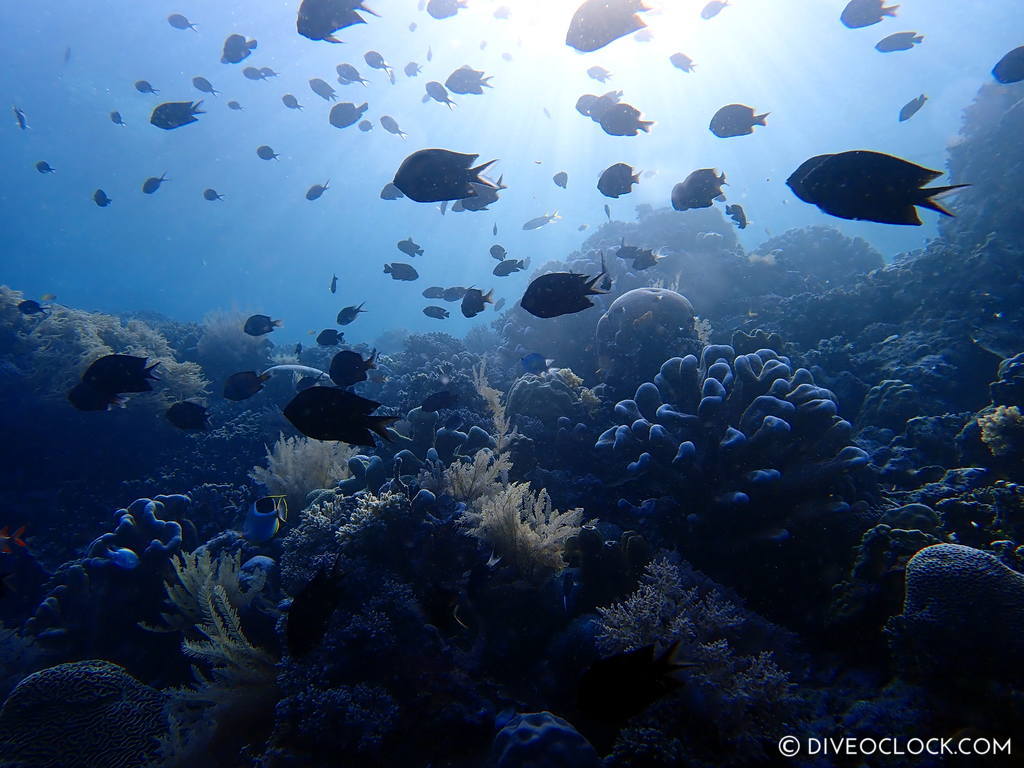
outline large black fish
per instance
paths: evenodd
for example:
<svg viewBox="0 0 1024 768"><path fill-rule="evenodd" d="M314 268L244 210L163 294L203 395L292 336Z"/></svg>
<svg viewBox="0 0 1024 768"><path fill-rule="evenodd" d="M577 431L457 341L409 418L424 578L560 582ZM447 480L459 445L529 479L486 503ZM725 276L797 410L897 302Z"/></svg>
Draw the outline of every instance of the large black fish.
<svg viewBox="0 0 1024 768"><path fill-rule="evenodd" d="M237 401L248 399L263 389L264 382L270 378L270 374L259 374L254 371L246 371L233 374L226 379L222 394L226 399Z"/></svg>
<svg viewBox="0 0 1024 768"><path fill-rule="evenodd" d="M357 317L359 313L367 312L362 308L366 302L364 302L359 305L346 306L338 312L336 320L337 324L342 325L347 325L353 322Z"/></svg>
<svg viewBox="0 0 1024 768"><path fill-rule="evenodd" d="M340 43L333 33L344 28L366 22L358 12L368 13L374 16L378 15L364 6L361 0L303 0L299 8L296 25L298 33L312 40Z"/></svg>
<svg viewBox="0 0 1024 768"><path fill-rule="evenodd" d="M604 131L608 134L614 136L636 136L639 131L648 132L654 121L641 120L641 112L632 105L623 102L612 105L602 112L598 121Z"/></svg>
<svg viewBox="0 0 1024 768"><path fill-rule="evenodd" d="M198 121L195 115L206 113L200 109L202 100L195 102L171 102L160 104L153 110L150 120L151 124L165 130L172 130Z"/></svg>
<svg viewBox="0 0 1024 768"><path fill-rule="evenodd" d="M992 70L993 77L999 82L1005 84L1011 84L1024 80L1024 46L1020 46L1012 50L1002 57Z"/></svg>
<svg viewBox="0 0 1024 768"><path fill-rule="evenodd" d="M672 207L679 212L691 209L711 207L714 200L723 196L722 187L725 183L725 174L717 175L713 169L699 169L688 175L686 179L674 186L671 195Z"/></svg>
<svg viewBox="0 0 1024 768"><path fill-rule="evenodd" d="M255 314L247 318L242 331L251 336L259 336L267 334L271 332L276 328L282 326L282 321L278 320L272 320L269 316L260 314Z"/></svg>
<svg viewBox="0 0 1024 768"><path fill-rule="evenodd" d="M361 117L368 109L368 104L357 105L347 102L340 102L331 109L329 116L329 121L332 126L340 129L348 127L359 121Z"/></svg>
<svg viewBox="0 0 1024 768"><path fill-rule="evenodd" d="M323 565L308 583L304 585L294 597L287 612L286 639L287 651L292 657L299 658L308 654L321 642L326 631L328 622L340 598L340 593L337 587L337 568L340 557L340 551L331 566Z"/></svg>
<svg viewBox="0 0 1024 768"><path fill-rule="evenodd" d="M372 433L377 433L383 440L390 440L386 427L400 418L396 416L370 416L371 412L381 405L346 390L332 387L313 386L298 393L284 409L283 414L302 434L317 440L345 442L354 445L375 446Z"/></svg>
<svg viewBox="0 0 1024 768"><path fill-rule="evenodd" d="M209 415L205 407L196 403L188 401L181 401L170 406L165 413L165 417L176 427L183 430L205 430L208 426Z"/></svg>
<svg viewBox="0 0 1024 768"><path fill-rule="evenodd" d="M463 65L454 71L445 81L445 85L448 90L457 94L470 94L483 95L483 87L493 87L489 84L490 76L484 76L484 72L473 69L468 65Z"/></svg>
<svg viewBox="0 0 1024 768"><path fill-rule="evenodd" d="M633 184L639 183L639 174L635 173L632 167L624 163L616 163L603 171L598 181L597 188L605 197L617 198L630 192Z"/></svg>
<svg viewBox="0 0 1024 768"><path fill-rule="evenodd" d="M488 291L486 294L478 289L473 288L469 288L464 295L461 304L461 312L466 318L471 318L484 311L486 304L492 303L493 290Z"/></svg>
<svg viewBox="0 0 1024 768"><path fill-rule="evenodd" d="M231 34L225 40L221 59L222 63L229 63L236 64L248 57L257 46L257 41L253 39L247 40L244 35L236 34Z"/></svg>
<svg viewBox="0 0 1024 768"><path fill-rule="evenodd" d="M110 354L95 360L82 375L80 383L69 392L68 398L74 406L81 410L106 410L109 406L118 402L118 395L125 393L138 393L152 391L151 381L157 378L152 374L159 363L147 366L147 358L120 354Z"/></svg>
<svg viewBox="0 0 1024 768"><path fill-rule="evenodd" d="M493 184L478 175L496 160L473 167L478 155L459 153L443 149L423 149L411 154L403 161L395 175L393 183L404 195L417 202L435 202L461 200L474 195L473 183L494 188Z"/></svg>
<svg viewBox="0 0 1024 768"><path fill-rule="evenodd" d="M602 272L593 277L570 272L552 273L540 276L532 281L520 302L521 307L529 313L541 318L551 318L582 311L594 305L589 296L602 294L606 292L593 287L606 273L602 259Z"/></svg>
<svg viewBox="0 0 1024 768"><path fill-rule="evenodd" d="M374 368L377 355L375 349L367 359L363 359L359 353L353 350L344 350L337 353L332 360L330 368L328 373L332 381L339 386L346 387L367 379L367 371Z"/></svg>
<svg viewBox="0 0 1024 768"><path fill-rule="evenodd" d="M719 109L710 121L709 128L714 135L720 138L734 137L752 134L754 125L765 126L768 113L756 114L753 108L740 104L730 104Z"/></svg>
<svg viewBox="0 0 1024 768"><path fill-rule="evenodd" d="M898 5L885 7L886 0L850 0L841 14L841 22L849 28L860 28L879 23L885 16L895 16Z"/></svg>
<svg viewBox="0 0 1024 768"><path fill-rule="evenodd" d="M599 49L619 38L641 29L647 25L635 14L648 10L640 0L586 0L576 11L570 23L566 37L566 44L581 52L591 52Z"/></svg>
<svg viewBox="0 0 1024 768"><path fill-rule="evenodd" d="M398 262L385 264L383 270L385 274L390 274L393 279L399 281L414 281L418 279L419 275L415 268L408 264Z"/></svg>
<svg viewBox="0 0 1024 768"><path fill-rule="evenodd" d="M901 225L922 225L915 206L926 207L948 216L954 215L932 198L938 195L968 185L962 184L923 189L923 185L941 176L943 172L931 170L894 156L871 151L859 150L818 156L805 161L787 180L787 184L802 201L817 205L824 212L840 218Z"/></svg>

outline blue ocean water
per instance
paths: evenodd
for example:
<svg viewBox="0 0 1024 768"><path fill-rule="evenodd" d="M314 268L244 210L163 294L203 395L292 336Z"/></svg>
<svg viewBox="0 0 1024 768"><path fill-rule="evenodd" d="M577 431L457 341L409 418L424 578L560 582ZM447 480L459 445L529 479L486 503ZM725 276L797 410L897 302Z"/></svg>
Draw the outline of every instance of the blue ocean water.
<svg viewBox="0 0 1024 768"><path fill-rule="evenodd" d="M6 8L2 27L0 232L0 767L629 768L1019 765L1024 717L1024 464L1024 225L1020 213L1024 123L1024 44L1019 3L849 0L420 0L304 0L198 3L40 1ZM484 191L442 173L396 176L406 157L432 147L476 156L499 199L482 212L456 210ZM621 137L584 113L587 98L609 94L636 108L651 130ZM425 97L425 85L468 65L490 78L482 94L451 94L452 108ZM370 124L336 129L309 79L322 78ZM719 138L711 117L731 103L768 115L751 133ZM588 54L567 45L567 31L592 14L612 39ZM158 104L202 101L196 121L168 131L150 123ZM723 190L678 211L685 178L724 173ZM617 199L597 189L602 170L625 162L640 181ZM445 186L435 202L381 199L388 183ZM337 44L297 32L316 9L332 11ZM426 287L477 288L489 301L426 299ZM255 41L243 62L220 61L230 34ZM922 36L909 50L882 53L875 44L897 32ZM494 245L526 268L497 277ZM384 271L388 263L412 264L419 278L399 282ZM366 84L339 82L339 64L355 65ZM368 66L367 52L378 51L395 75ZM903 122L900 108L921 94L925 105ZM396 246L409 237L425 252L412 258ZM684 73L669 58L682 52L696 65ZM192 78L207 78L218 94L200 93ZM339 309L365 309L345 325Z"/></svg>

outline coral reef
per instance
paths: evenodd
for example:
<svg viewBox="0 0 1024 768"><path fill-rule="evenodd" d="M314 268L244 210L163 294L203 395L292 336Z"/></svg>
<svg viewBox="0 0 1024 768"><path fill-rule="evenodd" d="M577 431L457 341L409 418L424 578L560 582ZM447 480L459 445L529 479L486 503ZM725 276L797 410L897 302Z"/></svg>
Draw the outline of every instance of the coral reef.
<svg viewBox="0 0 1024 768"><path fill-rule="evenodd" d="M157 741L167 729L164 711L165 695L141 683L116 664L101 660L88 660L54 666L28 676L17 685L0 710L0 766L60 766L64 768L93 768L100 765L112 768L135 768L155 757Z"/></svg>
<svg viewBox="0 0 1024 768"><path fill-rule="evenodd" d="M285 495L291 509L300 510L305 507L308 494L315 490L334 486L338 482L352 475L347 464L355 452L352 447L339 443L324 442L306 437L285 437L282 433L273 447L267 449L266 467L255 466L250 473L250 477L265 488L270 495Z"/></svg>
<svg viewBox="0 0 1024 768"><path fill-rule="evenodd" d="M549 712L519 713L497 733L492 749L490 768L594 768L601 764L596 750L569 722Z"/></svg>

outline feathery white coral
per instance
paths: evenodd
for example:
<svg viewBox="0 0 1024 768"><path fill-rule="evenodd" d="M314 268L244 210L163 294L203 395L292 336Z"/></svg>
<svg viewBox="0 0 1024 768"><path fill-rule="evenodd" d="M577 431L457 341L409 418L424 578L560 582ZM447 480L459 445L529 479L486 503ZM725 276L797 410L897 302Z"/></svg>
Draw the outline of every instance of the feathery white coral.
<svg viewBox="0 0 1024 768"><path fill-rule="evenodd" d="M307 437L284 437L282 433L272 448L267 448L267 467L255 466L249 476L255 481L265 486L270 494L287 496L289 508L299 511L305 507L308 494L315 490L334 486L337 482L350 476L348 461L354 453L353 448L342 443L314 440Z"/></svg>
<svg viewBox="0 0 1024 768"><path fill-rule="evenodd" d="M493 495L503 487L502 482L511 468L511 462L506 455L496 455L490 450L485 448L479 450L474 456L472 462L454 461L444 472L446 484L453 497L471 504L482 498Z"/></svg>

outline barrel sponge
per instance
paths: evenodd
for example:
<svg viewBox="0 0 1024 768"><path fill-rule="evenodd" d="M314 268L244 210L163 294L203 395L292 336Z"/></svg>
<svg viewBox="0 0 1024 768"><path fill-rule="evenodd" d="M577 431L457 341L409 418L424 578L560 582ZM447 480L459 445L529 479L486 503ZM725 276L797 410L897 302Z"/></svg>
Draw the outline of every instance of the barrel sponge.
<svg viewBox="0 0 1024 768"><path fill-rule="evenodd" d="M493 743L491 761L492 768L598 768L600 760L596 750L569 722L547 711L519 714L498 732Z"/></svg>
<svg viewBox="0 0 1024 768"><path fill-rule="evenodd" d="M987 552L966 546L953 544L938 544L921 549L907 564L905 577L906 593L902 615L892 618L887 627L894 650L907 650L919 660L932 660L937 668L962 669L965 664L978 664L989 659L996 667L1005 668L1008 660L1019 658L1024 651L1024 575L1011 569Z"/></svg>
<svg viewBox="0 0 1024 768"><path fill-rule="evenodd" d="M122 667L103 660L87 660L57 665L29 675L18 684L0 709L0 768L96 768L132 768L143 765L155 757L159 740L166 730L163 694L133 678Z"/></svg>

